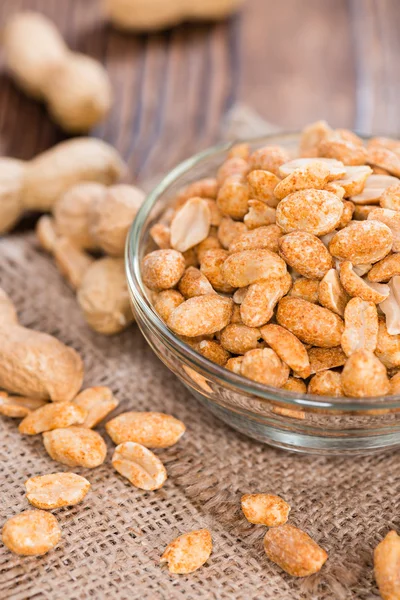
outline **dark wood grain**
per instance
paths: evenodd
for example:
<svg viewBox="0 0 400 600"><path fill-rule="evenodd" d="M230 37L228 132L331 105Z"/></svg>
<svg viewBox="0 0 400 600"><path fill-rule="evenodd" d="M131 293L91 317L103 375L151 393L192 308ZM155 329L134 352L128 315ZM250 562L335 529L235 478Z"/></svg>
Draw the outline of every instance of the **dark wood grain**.
<svg viewBox="0 0 400 600"><path fill-rule="evenodd" d="M314 119L325 118L334 125L356 127L364 132L400 133L400 112L398 108L400 77L398 62L400 47L400 20L398 0L248 0L241 12L222 23L210 24L181 25L164 32L148 35L130 35L115 31L105 20L100 9L102 0L0 0L0 24L13 12L27 8L41 11L55 21L71 47L95 57L105 65L111 78L115 96L113 107L106 121L98 125L92 133L115 145L128 162L132 180L150 177L156 172L165 171L185 157L217 141L221 120L238 101L250 105L265 118L285 129L295 129ZM0 153L27 159L65 137L64 133L51 122L43 106L22 94L4 72L0 58Z"/></svg>

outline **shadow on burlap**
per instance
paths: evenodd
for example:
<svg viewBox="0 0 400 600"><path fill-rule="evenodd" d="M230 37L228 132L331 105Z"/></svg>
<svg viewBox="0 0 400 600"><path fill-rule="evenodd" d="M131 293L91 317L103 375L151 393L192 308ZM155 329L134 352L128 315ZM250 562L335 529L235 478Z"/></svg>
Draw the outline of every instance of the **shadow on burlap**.
<svg viewBox="0 0 400 600"><path fill-rule="evenodd" d="M96 334L87 328L72 292L63 281L50 259L37 248L33 234L20 234L0 240L0 284L16 303L22 324L54 335L78 350L84 358L86 371L85 385L109 385L121 402L114 414L128 410L151 410L167 412L183 420L188 432L174 448L158 452L170 476L162 490L148 493L136 489L114 471L110 463L113 446L102 428L109 450L105 464L95 470L73 469L91 480L92 488L82 504L56 511L63 532L62 541L56 549L41 558L19 558L0 545L0 598L14 600L36 599L63 600L109 599L124 600L250 600L345 599L370 600L378 598L372 571L372 550L390 528L400 529L398 459L395 452L370 457L336 458L312 457L286 453L255 442L230 429L208 413L156 358L135 326L119 336L108 338ZM266 528L249 525L240 512L240 494L267 490L281 495L293 506L289 521L307 531L330 555L320 574L304 579L293 579L265 558L262 541ZM1 493L0 498L1 524L9 517L29 507L24 495L24 482L28 477L69 469L52 461L45 452L40 436L22 438L13 419L0 420ZM203 527L209 528L213 533L214 551L206 566L190 576L171 575L158 561L166 545L178 534Z"/></svg>

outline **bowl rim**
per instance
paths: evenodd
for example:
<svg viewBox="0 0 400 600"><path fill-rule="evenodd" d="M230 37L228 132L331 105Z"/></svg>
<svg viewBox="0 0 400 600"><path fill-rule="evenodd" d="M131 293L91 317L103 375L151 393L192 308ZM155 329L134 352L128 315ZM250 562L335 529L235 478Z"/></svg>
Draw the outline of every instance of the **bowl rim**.
<svg viewBox="0 0 400 600"><path fill-rule="evenodd" d="M400 395L357 398L322 396L305 393L292 392L262 384L246 378L208 360L180 339L168 328L155 311L149 299L141 277L140 266L140 250L145 232L145 227L152 210L157 201L177 179L190 172L193 167L206 160L224 154L237 143L247 142L253 145L289 142L298 142L300 132L281 132L252 137L217 144L193 155L169 171L162 179L146 196L128 233L125 248L125 268L129 291L132 295L134 301L145 315L148 322L157 333L179 357L185 364L211 380L217 378L234 390L266 400L280 402L299 410L310 408L323 410L325 413L331 411L359 412L374 409L400 408Z"/></svg>

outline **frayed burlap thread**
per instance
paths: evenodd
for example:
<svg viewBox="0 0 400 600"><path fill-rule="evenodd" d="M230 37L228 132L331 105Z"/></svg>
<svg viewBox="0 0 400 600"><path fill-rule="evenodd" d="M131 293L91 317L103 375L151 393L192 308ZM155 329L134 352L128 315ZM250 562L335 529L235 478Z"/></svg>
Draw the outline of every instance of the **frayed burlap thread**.
<svg viewBox="0 0 400 600"><path fill-rule="evenodd" d="M10 235L0 241L0 284L16 303L22 324L55 335L78 350L84 358L86 372L85 385L109 385L121 402L114 415L127 410L151 410L167 412L183 420L187 426L187 433L175 447L157 452L166 465L169 477L161 491L147 493L136 489L114 471L111 464L113 445L102 427L98 428L108 442L108 454L105 464L94 470L72 469L88 478L92 485L91 491L80 505L55 511L64 535L57 549L40 558L22 558L12 554L0 544L0 598L10 600L307 600L375 600L379 597L373 578L372 550L391 527L400 530L398 456L396 452L366 457L327 458L286 453L248 439L224 425L202 407L154 355L135 326L118 336L109 338L95 334L85 324L73 293L63 281L50 258L39 250L32 233ZM240 512L240 497L244 492L268 491L282 495L292 506L290 521L308 532L329 554L329 559L320 573L305 579L291 578L268 560L263 551L265 528L250 525ZM1 492L0 497L1 524L9 517L30 507L24 496L24 481L31 476L69 469L52 461L45 452L40 436L20 436L16 420L1 418L0 425ZM213 532L214 552L205 567L189 576L170 575L159 559L166 545L178 534L205 527Z"/></svg>

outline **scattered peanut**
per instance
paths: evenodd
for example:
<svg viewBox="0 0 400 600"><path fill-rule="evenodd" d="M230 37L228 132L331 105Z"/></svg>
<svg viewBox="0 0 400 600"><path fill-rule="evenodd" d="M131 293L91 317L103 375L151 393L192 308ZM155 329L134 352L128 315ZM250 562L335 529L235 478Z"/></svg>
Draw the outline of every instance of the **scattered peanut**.
<svg viewBox="0 0 400 600"><path fill-rule="evenodd" d="M51 510L67 506L72 506L80 503L87 494L90 488L90 484L88 480L81 476L71 473L65 473L61 472L52 474L34 477L29 479L25 482L26 492L26 496L29 502L36 508L47 510Z"/></svg>
<svg viewBox="0 0 400 600"><path fill-rule="evenodd" d="M103 439L96 431L82 427L72 426L67 428L57 429L43 433L43 440L45 448L52 459L56 461L71 467L81 466L87 468L94 468L102 464L105 460L107 448Z"/></svg>
<svg viewBox="0 0 400 600"><path fill-rule="evenodd" d="M134 442L149 448L166 448L176 444L185 432L185 425L177 419L169 415L155 412L126 412L116 417L106 424L106 431L113 441L117 445L127 442Z"/></svg>
<svg viewBox="0 0 400 600"><path fill-rule="evenodd" d="M375 577L379 590L381 596L383 600L395 600L400 597L400 538L396 532L392 530L386 536L378 545L374 551L374 569Z"/></svg>
<svg viewBox="0 0 400 600"><path fill-rule="evenodd" d="M164 466L160 460L155 454L145 447L132 441L128 441L117 446L112 459L112 463L114 467L121 475L129 480L132 485L141 489L148 491L156 490L161 488L167 479L167 474Z"/></svg>
<svg viewBox="0 0 400 600"><path fill-rule="evenodd" d="M206 528L181 535L170 543L165 550L161 558L161 562L167 562L170 573L181 574L188 574L195 571L206 563L210 556L212 551L212 539L211 534Z"/></svg>
<svg viewBox="0 0 400 600"><path fill-rule="evenodd" d="M23 418L32 412L47 404L45 401L38 398L21 397L15 396L10 396L5 392L0 392L0 413L1 415L13 418Z"/></svg>
<svg viewBox="0 0 400 600"><path fill-rule="evenodd" d="M92 428L102 421L104 418L118 406L119 402L114 396L110 388L98 386L86 389L76 396L73 402L74 404L87 412L87 414L82 424L83 427Z"/></svg>
<svg viewBox="0 0 400 600"><path fill-rule="evenodd" d="M7 548L16 554L23 556L40 556L45 554L56 546L60 540L61 536L61 532L56 517L48 512L40 510L27 510L7 520L3 527L2 532L2 539Z"/></svg>
<svg viewBox="0 0 400 600"><path fill-rule="evenodd" d="M269 527L274 527L285 524L287 522L290 509L290 505L277 495L257 493L259 494L246 494L242 496L241 501L242 510L247 520L251 523L265 525Z"/></svg>
<svg viewBox="0 0 400 600"><path fill-rule="evenodd" d="M71 425L83 425L88 412L84 409L70 402L58 402L56 403L49 403L28 414L19 425L19 430L21 434L33 435L56 429L69 427Z"/></svg>

